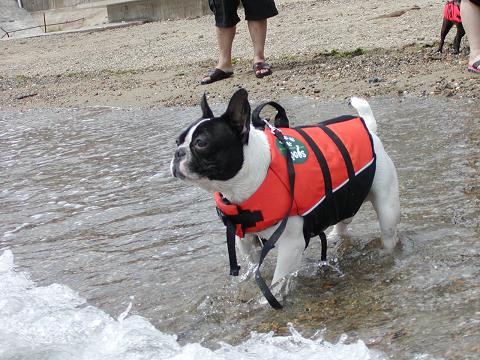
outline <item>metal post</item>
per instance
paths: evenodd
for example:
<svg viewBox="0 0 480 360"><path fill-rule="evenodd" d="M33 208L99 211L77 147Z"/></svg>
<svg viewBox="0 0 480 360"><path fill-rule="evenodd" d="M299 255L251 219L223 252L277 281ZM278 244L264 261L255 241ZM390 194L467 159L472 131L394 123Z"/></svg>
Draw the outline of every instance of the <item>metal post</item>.
<svg viewBox="0 0 480 360"><path fill-rule="evenodd" d="M46 17L44 12L43 16L44 22L44 32L46 33L47 32Z"/></svg>

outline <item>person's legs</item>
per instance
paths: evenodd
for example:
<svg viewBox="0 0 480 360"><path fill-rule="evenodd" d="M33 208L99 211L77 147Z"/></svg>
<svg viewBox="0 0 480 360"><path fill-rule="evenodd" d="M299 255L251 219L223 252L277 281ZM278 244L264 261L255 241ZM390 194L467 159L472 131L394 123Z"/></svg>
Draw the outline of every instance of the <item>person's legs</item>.
<svg viewBox="0 0 480 360"><path fill-rule="evenodd" d="M247 19L249 31L253 46L253 60L255 75L258 77L263 77L272 73L269 65L265 63L265 54L264 54L267 29L267 19L278 14L274 1L275 0L242 0L245 11L245 19Z"/></svg>
<svg viewBox="0 0 480 360"><path fill-rule="evenodd" d="M224 28L222 27L216 27L216 32L217 40L219 51L219 59L216 67L226 72L232 71L232 65L231 61L232 55L232 46L233 42L236 32L236 26Z"/></svg>
<svg viewBox="0 0 480 360"><path fill-rule="evenodd" d="M480 5L474 5L479 2L475 0L475 4L470 1L468 0L463 0L461 3L461 13L462 21L470 46L470 51L469 66L473 66L472 65L480 60Z"/></svg>
<svg viewBox="0 0 480 360"><path fill-rule="evenodd" d="M216 35L219 53L219 58L215 69L202 79L201 83L205 84L224 79L231 76L233 72L231 60L232 52L232 46L236 31L236 25L240 20L237 14L238 0L209 0L209 5L215 16Z"/></svg>
<svg viewBox="0 0 480 360"><path fill-rule="evenodd" d="M252 20L248 21L248 27L253 46L254 55L253 60L254 63L261 62L265 62L265 56L264 51L266 38L267 28L267 18L262 20Z"/></svg>

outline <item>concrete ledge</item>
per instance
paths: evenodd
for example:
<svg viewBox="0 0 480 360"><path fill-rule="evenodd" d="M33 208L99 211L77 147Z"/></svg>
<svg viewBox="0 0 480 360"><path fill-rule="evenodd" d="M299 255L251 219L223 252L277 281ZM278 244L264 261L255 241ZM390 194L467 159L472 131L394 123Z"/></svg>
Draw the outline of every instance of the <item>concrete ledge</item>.
<svg viewBox="0 0 480 360"><path fill-rule="evenodd" d="M142 20L154 21L159 20L192 18L202 16L210 13L210 11L207 0L120 0L105 0L107 8L108 18L110 22ZM95 4L99 5L100 3Z"/></svg>

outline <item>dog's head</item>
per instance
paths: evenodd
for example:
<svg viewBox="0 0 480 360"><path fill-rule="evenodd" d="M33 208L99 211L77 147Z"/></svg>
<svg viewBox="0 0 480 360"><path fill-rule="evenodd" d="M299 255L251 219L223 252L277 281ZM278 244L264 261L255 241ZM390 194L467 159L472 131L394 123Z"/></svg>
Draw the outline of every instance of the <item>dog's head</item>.
<svg viewBox="0 0 480 360"><path fill-rule="evenodd" d="M195 183L204 188L208 188L208 183L212 181L225 181L234 177L241 170L244 160L244 155L243 151L244 145L248 143L250 124L250 107L246 90L240 88L232 97L224 114L219 117L215 117L207 102L205 94L201 100L202 116L181 132L176 141L177 147L171 163L171 172L173 176L185 181Z"/></svg>

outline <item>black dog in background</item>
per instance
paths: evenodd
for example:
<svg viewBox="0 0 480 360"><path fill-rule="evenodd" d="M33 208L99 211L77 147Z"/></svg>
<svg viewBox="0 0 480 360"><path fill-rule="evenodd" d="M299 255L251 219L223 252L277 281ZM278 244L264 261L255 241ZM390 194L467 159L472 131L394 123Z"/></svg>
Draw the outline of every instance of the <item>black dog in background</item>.
<svg viewBox="0 0 480 360"><path fill-rule="evenodd" d="M442 52L444 44L445 38L452 27L456 25L457 29L457 33L453 42L454 54L458 54L460 50L460 45L462 38L465 34L461 19L460 12L460 4L461 0L448 0L444 7L444 17L441 32L441 36L439 46L437 50L438 52Z"/></svg>

